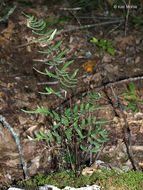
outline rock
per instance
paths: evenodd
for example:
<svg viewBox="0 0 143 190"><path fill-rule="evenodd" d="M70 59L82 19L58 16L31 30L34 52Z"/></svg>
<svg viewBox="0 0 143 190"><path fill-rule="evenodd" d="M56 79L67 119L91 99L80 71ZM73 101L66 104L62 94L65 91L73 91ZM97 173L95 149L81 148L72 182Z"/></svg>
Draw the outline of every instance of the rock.
<svg viewBox="0 0 143 190"><path fill-rule="evenodd" d="M7 190L25 190L23 189L11 187Z"/></svg>
<svg viewBox="0 0 143 190"><path fill-rule="evenodd" d="M39 187L39 190L61 190L55 186L51 185L46 185L42 187Z"/></svg>
<svg viewBox="0 0 143 190"><path fill-rule="evenodd" d="M64 190L100 190L100 186L95 185L91 185L93 186L90 186L78 188L65 187ZM48 190L48 189L47 188L47 190Z"/></svg>
<svg viewBox="0 0 143 190"><path fill-rule="evenodd" d="M77 188L71 187L68 187L68 186L63 189L64 190L100 190L100 186L94 185L90 186ZM56 187L57 186L50 185L46 185L38 188L40 189L38 190L62 190ZM11 187L7 190L25 190L23 189L13 187Z"/></svg>
<svg viewBox="0 0 143 190"><path fill-rule="evenodd" d="M127 57L125 60L125 61L127 64L128 65L134 64L134 58L132 57Z"/></svg>

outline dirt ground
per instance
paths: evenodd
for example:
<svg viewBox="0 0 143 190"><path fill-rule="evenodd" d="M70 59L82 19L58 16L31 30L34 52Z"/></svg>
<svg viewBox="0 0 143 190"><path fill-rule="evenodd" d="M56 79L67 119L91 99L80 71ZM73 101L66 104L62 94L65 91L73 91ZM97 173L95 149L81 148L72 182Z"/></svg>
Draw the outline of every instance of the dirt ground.
<svg viewBox="0 0 143 190"><path fill-rule="evenodd" d="M62 106L62 109L71 103L75 105L79 103L81 97L86 96L87 92L100 92L102 95L101 101L97 102L97 106L102 105L108 106L108 109L99 111L95 113L99 120L108 120L112 119L113 121L104 125L109 137L107 142L103 146L103 150L94 156L96 158L112 164L117 167L127 166L126 167L132 168L131 160L129 159L124 141L124 129L126 122L131 132L131 136L133 155L136 163L142 163L143 159L142 155L143 151L143 104L138 102L139 112L135 115L132 110L123 113L119 104L123 107L127 106L127 102L119 95L128 91L128 83L132 82L135 86L138 98L143 101L143 40L142 31L134 28L131 24L127 28L127 33L125 37L125 29L123 23L108 24L77 30L66 32L66 30L91 24L105 22L97 19L105 14L105 10L99 11L93 9L81 11L77 16L77 11L64 11L59 8L71 6L67 3L50 5L44 4L40 1L36 3L30 1L33 6L22 4L18 4L16 9L6 22L0 22L0 115L4 116L9 124L18 134L20 138L22 149L28 172L28 176L33 176L39 173L43 173L47 174L56 169L53 159L54 147L49 149L48 142L44 141L37 142L31 140L39 130L46 131L49 122L49 118L38 114L26 114L20 109L35 110L38 105L43 105L51 109L57 109ZM79 80L76 94L74 90L69 93L70 95L60 101L53 96L43 96L37 92L42 91L46 86L46 82L53 82L50 78L42 76L34 71L33 67L44 70L44 64L36 59L45 59L44 55L38 53L37 51L41 48L39 44L33 45L23 45L31 40L31 29L27 27L26 19L22 12L34 15L47 22L47 18L56 16L60 19L63 16L68 16L72 19L65 20L61 23L49 26L49 30L56 27L62 27L63 31L55 36L54 43L63 40L61 51L65 48L69 50L66 55L66 59L70 60L74 59L74 63L69 68L72 74L74 69L78 68L79 72L77 76ZM23 171L21 165L19 156L15 142L10 132L0 123L0 184L8 184L19 179L23 179ZM116 53L112 56L95 45L90 43L91 38L95 36L100 39L104 38L111 41ZM90 61L94 63L92 68L92 72L88 72L82 65ZM113 10L111 17L117 17L121 16L119 10ZM83 16L87 19L79 18ZM116 99L120 100L120 104ZM53 85L47 84L51 87Z"/></svg>

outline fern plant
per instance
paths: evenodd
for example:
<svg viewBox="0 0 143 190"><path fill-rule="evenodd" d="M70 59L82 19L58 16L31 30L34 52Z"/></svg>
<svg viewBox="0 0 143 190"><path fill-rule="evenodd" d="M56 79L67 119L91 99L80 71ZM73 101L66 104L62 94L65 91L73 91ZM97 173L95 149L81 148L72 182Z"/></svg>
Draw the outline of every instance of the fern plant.
<svg viewBox="0 0 143 190"><path fill-rule="evenodd" d="M35 140L45 139L51 142L51 143L58 142L58 144L67 145L72 154L76 156L76 161L78 156L74 151L77 145L79 145L78 149L88 152L95 152L100 151L101 146L107 139L107 135L106 131L102 129L102 124L103 124L112 120L104 121L97 121L97 117L93 116L93 112L98 109L105 109L108 107L99 107L97 108L93 105L100 99L101 95L98 93L93 94L89 93L86 100L83 97L83 103L77 106L77 105L72 108L70 107L64 110L60 113L55 111L56 110L49 111L46 107L42 106L37 106L37 110L33 111L21 110L27 113L39 113L50 116L52 120L52 126L45 135L41 130L39 133L35 133L36 135ZM33 16L25 15L28 19L27 22L29 23L27 24L32 30L33 34L38 36L38 39L32 41L35 43L46 43L47 50L38 51L43 54L50 54L52 59L45 63L47 67L44 72L34 68L37 72L43 75L47 75L52 78L58 80L60 85L59 90L60 91L56 91L52 88L47 87L45 88L46 92L40 92L41 94L50 95L54 95L60 98L64 98L63 97L62 93L67 94L67 88L72 88L76 86L78 81L76 77L78 69L74 70L72 74L70 75L67 69L69 65L73 63L73 60L66 63L63 57L67 50L62 51L60 52L59 48L63 41L58 42L56 45L51 47L49 42L51 42L56 34L56 30L52 30L48 32L45 32L46 28L46 24L43 21L39 20ZM53 71L49 71L52 65Z"/></svg>
<svg viewBox="0 0 143 190"><path fill-rule="evenodd" d="M90 39L90 42L93 43L102 48L102 50L107 51L110 55L114 56L115 55L115 51L111 44L111 42L103 40L104 39L100 39L100 40L95 37L93 37L91 41Z"/></svg>
<svg viewBox="0 0 143 190"><path fill-rule="evenodd" d="M45 88L46 92L39 92L42 94L47 94L45 95L53 94L59 97L59 98L63 98L62 93L64 92L66 97L67 92L65 89L65 87L72 88L77 84L77 79L75 79L78 69L75 70L71 76L67 70L67 68L72 62L73 64L73 60L69 61L70 62L65 63L65 59L62 57L66 52L68 50L61 51L60 53L59 48L62 43L62 41L58 42L55 46L51 47L48 43L52 41L55 35L57 30L51 30L47 32L43 33L43 32L46 28L46 23L40 20L39 20L33 16L31 16L24 14L28 19L27 20L27 24L32 30L33 34L40 36L40 38L33 40L33 42L38 43L46 43L47 45L47 50L45 51L39 51L39 53L46 54L50 54L52 59L45 63L49 68L47 68L46 67L45 72L39 71L38 69L34 68L40 74L49 76L51 78L57 79L62 86L63 87L59 87L59 91L55 91L54 89L50 88ZM55 74L50 71L51 65L54 70ZM60 68L61 66L62 64L62 68ZM57 54L55 53L58 52Z"/></svg>
<svg viewBox="0 0 143 190"><path fill-rule="evenodd" d="M136 90L134 84L130 83L128 83L129 92L122 93L120 96L123 96L124 98L128 103L128 105L123 109L125 110L129 111L127 110L133 110L135 115L138 111L139 112L138 102L143 103L143 101L139 100L137 96Z"/></svg>
<svg viewBox="0 0 143 190"><path fill-rule="evenodd" d="M105 130L102 130L101 125L110 121L97 121L95 116L92 119L90 112L96 110L97 108L93 107L95 106L90 106L90 104L80 104L79 106L75 106L73 109L69 108L65 110L63 114L59 114L54 111L51 112L50 115L53 119L53 127L49 133L45 134L41 131L40 130L40 134L36 133L37 138L35 140L43 139L47 139L53 142L55 137L58 143L61 143L63 139L64 141L67 140L73 142L73 138L77 137L77 142L80 142L80 148L85 151L95 152L100 151L100 148L103 142L107 141L107 134ZM59 135L60 127L64 128L64 133L65 133L64 137ZM87 147L83 145L85 141L87 143ZM106 109L106 107L100 107L99 109ZM90 144L91 145L93 146L91 148ZM85 132L86 130L86 134L84 134ZM86 119L85 117L86 114ZM87 130L88 127L88 132Z"/></svg>

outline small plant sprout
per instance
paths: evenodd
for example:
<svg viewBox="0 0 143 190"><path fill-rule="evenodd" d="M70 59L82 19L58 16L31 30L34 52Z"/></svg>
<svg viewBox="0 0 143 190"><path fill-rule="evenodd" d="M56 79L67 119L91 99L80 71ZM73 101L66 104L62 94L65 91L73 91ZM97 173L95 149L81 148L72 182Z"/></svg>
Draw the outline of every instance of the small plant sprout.
<svg viewBox="0 0 143 190"><path fill-rule="evenodd" d="M104 39L100 39L100 40L95 37L93 37L91 41L90 39L90 42L93 43L102 48L102 50L107 51L110 55L114 56L115 55L115 51L111 44L111 42L103 40Z"/></svg>
<svg viewBox="0 0 143 190"><path fill-rule="evenodd" d="M128 105L123 109L126 110L133 110L134 112L134 114L138 112L139 112L138 103L140 103L138 102L143 103L143 101L139 100L137 96L136 90L134 84L130 83L128 83L129 92L123 93L119 96L123 96L124 98L128 103Z"/></svg>

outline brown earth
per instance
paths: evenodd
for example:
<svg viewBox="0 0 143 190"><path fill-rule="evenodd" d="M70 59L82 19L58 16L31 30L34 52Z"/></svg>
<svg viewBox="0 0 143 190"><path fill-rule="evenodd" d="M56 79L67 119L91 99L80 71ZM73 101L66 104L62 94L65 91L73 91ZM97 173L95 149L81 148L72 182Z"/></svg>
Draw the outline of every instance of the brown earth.
<svg viewBox="0 0 143 190"><path fill-rule="evenodd" d="M53 7L49 8L45 5L39 3L32 7L25 5L18 5L16 11L11 15L6 23L0 23L0 110L0 114L5 117L10 126L12 126L19 136L21 141L22 150L28 171L29 178L39 173L43 173L47 174L55 171L57 167L55 163L56 153L56 147L52 146L46 141L37 142L30 139L35 138L35 132L41 130L46 132L50 125L49 118L38 114L33 115L23 113L20 109L35 110L38 105L44 105L50 109L52 108L57 109L60 107L64 108L72 102L73 106L80 103L80 98L86 95L88 91L93 92L100 92L103 96L96 106L105 105L109 107L107 110L101 110L95 113L99 120L104 120L113 119L113 122L103 125L107 131L110 139L105 144L102 152L95 155L95 159L100 159L104 161L109 162L118 167L125 166L133 168L127 154L126 148L123 140L124 138L123 128L125 124L121 111L115 98L117 96L124 107L128 104L123 98L119 96L122 92L128 92L127 83L132 81L135 86L139 99L143 100L143 84L142 80L143 74L143 41L142 32L135 29L131 26L128 29L126 37L124 34L124 29L123 25L119 26L116 30L117 24L113 24L81 30L76 30L72 32L64 32L56 36L54 43L62 39L63 43L61 49L70 49L66 55L66 60L75 59L74 64L69 68L72 74L74 69L79 68L78 78L79 80L77 92L71 91L71 95L60 101L52 96L42 96L37 92L44 90L46 82L51 82L51 79L42 76L34 71L33 66L44 71L44 64L34 60L37 59L43 59L46 57L36 52L41 48L40 45L30 45L19 47L31 40L31 31L26 25L26 17L20 13L23 11L29 14L33 14L40 18L46 19L48 17L61 14L62 11L57 9L62 5L52 5ZM17 147L11 133L0 124L0 184L8 184L19 179L23 179L23 173L18 152ZM133 153L136 163L143 162L142 154L143 152L143 142L142 138L143 132L143 104L137 103L140 111L135 116L132 111L123 112L131 132ZM111 40L112 44L116 51L116 55L112 56L105 52L101 57L102 50L88 41L95 36L98 38L104 37ZM94 60L95 64L93 71L89 73L81 66L89 60ZM64 23L64 29L78 25L77 21L69 21ZM83 13L87 16L95 15L100 16L99 12L92 10L91 13ZM81 19L81 25L89 24L88 18L84 24ZM107 85L112 82L113 90ZM89 58L85 55L91 51L91 55ZM63 7L70 6L63 3ZM112 16L116 15L115 9ZM65 15L70 13L65 11ZM113 33L110 29L115 29ZM115 92L116 96L112 93Z"/></svg>

